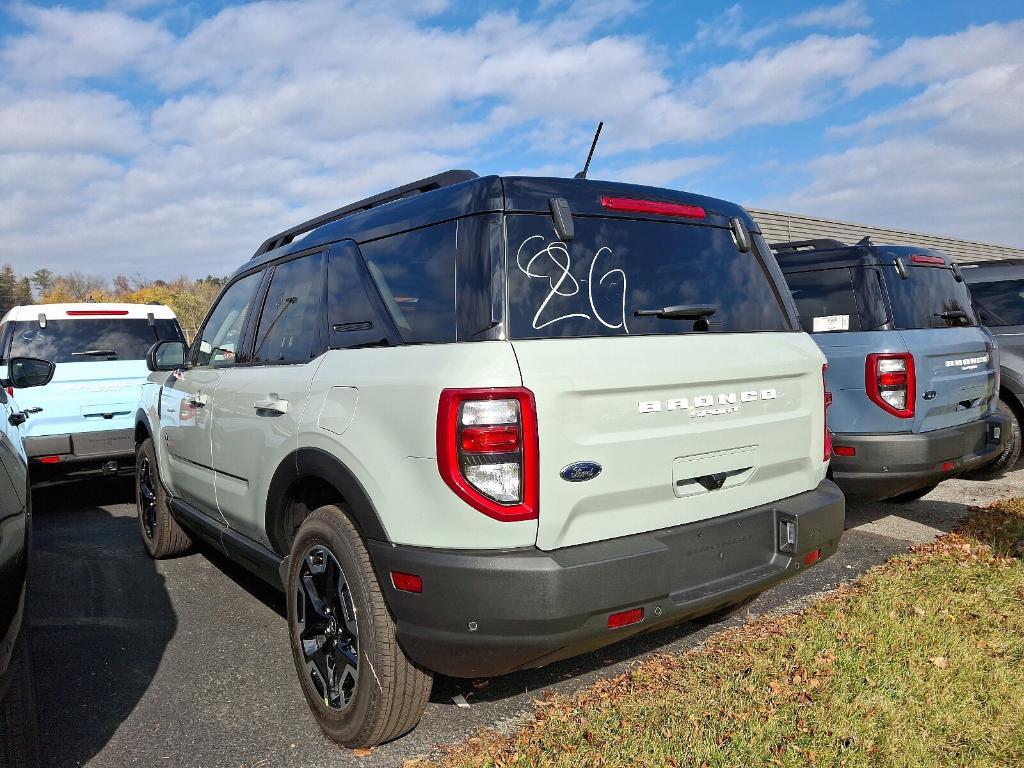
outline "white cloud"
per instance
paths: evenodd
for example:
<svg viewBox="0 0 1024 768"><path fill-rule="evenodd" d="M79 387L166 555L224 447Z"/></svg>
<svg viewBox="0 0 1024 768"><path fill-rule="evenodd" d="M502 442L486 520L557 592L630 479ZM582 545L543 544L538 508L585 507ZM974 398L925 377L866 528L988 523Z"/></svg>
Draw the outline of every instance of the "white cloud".
<svg viewBox="0 0 1024 768"><path fill-rule="evenodd" d="M49 151L75 150L105 152L114 155L135 152L145 144L142 120L129 104L107 93L86 91L76 92L39 92L29 96L0 86L0 152Z"/></svg>
<svg viewBox="0 0 1024 768"><path fill-rule="evenodd" d="M835 29L864 29L871 26L872 21L865 8L863 0L846 0L836 5L829 5L817 7L792 17L785 23L795 27L823 27Z"/></svg>
<svg viewBox="0 0 1024 768"><path fill-rule="evenodd" d="M57 83L67 80L106 76L118 73L144 56L157 56L171 44L172 36L158 24L139 20L122 13L110 11L75 12L61 7L43 9L37 6L14 6L13 13L31 31L9 39L0 52L0 58L11 77L26 83Z"/></svg>

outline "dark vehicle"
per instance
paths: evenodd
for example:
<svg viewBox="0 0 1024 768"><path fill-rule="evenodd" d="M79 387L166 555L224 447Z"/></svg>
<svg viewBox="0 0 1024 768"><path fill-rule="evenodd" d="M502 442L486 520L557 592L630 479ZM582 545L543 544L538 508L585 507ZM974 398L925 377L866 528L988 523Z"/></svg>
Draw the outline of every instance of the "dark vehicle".
<svg viewBox="0 0 1024 768"><path fill-rule="evenodd" d="M979 321L990 330L998 342L1000 370L999 408L1010 420L1008 440L1005 449L993 460L971 474L980 478L994 477L1014 467L1021 456L1021 422L1024 417L1024 260L1009 259L961 265L962 273L970 289Z"/></svg>
<svg viewBox="0 0 1024 768"><path fill-rule="evenodd" d="M11 768L36 765L38 761L33 689L28 663L27 644L22 630L25 605L31 523L31 497L26 456L19 428L30 415L18 410L13 399L13 389L46 385L53 376L54 366L51 362L29 358L13 358L8 361L7 378L0 379L0 509L0 768Z"/></svg>
<svg viewBox="0 0 1024 768"><path fill-rule="evenodd" d="M874 245L867 238L852 246L833 240L808 240L773 245L805 327L828 357L827 386L834 396L828 419L833 435L832 477L848 495L907 502L925 495L941 481L979 467L1004 452L1011 419L998 405L998 374L993 337L978 322L958 266L937 252L915 247Z"/></svg>

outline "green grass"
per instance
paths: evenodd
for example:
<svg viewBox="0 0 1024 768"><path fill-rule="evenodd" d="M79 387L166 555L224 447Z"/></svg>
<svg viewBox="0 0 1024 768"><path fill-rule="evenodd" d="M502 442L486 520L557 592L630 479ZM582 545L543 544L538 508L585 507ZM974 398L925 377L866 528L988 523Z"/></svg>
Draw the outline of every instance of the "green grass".
<svg viewBox="0 0 1024 768"><path fill-rule="evenodd" d="M870 571L855 583L827 596L799 614L762 618L712 637L704 646L681 655L654 655L635 665L629 672L571 698L553 697L535 703L535 720L511 735L485 733L449 750L438 762L446 768L537 766L1024 766L1024 500L1016 499L974 512L962 529Z"/></svg>

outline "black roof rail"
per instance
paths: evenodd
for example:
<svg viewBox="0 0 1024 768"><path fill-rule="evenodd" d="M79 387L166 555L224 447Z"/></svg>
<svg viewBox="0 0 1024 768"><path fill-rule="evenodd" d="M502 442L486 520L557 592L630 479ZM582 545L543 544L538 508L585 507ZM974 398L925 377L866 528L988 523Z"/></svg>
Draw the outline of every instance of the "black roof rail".
<svg viewBox="0 0 1024 768"><path fill-rule="evenodd" d="M847 247L847 244L834 239L811 239L805 240L776 243L770 245L773 251L780 252L796 252L800 250L829 250L839 248Z"/></svg>
<svg viewBox="0 0 1024 768"><path fill-rule="evenodd" d="M309 220L268 238L258 249L252 258L256 258L268 252L291 242L298 236L326 224L389 202L449 186L478 178L478 174L468 170L450 170L433 176L409 183L350 204Z"/></svg>

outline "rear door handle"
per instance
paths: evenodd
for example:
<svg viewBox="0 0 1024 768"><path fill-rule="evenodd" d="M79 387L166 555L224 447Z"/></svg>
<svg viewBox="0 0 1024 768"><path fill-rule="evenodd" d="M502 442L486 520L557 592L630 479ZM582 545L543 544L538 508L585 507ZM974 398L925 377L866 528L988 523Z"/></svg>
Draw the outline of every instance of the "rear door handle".
<svg viewBox="0 0 1024 768"><path fill-rule="evenodd" d="M278 399L259 400L252 405L257 412L262 412L281 415L287 413L289 404L288 400Z"/></svg>

